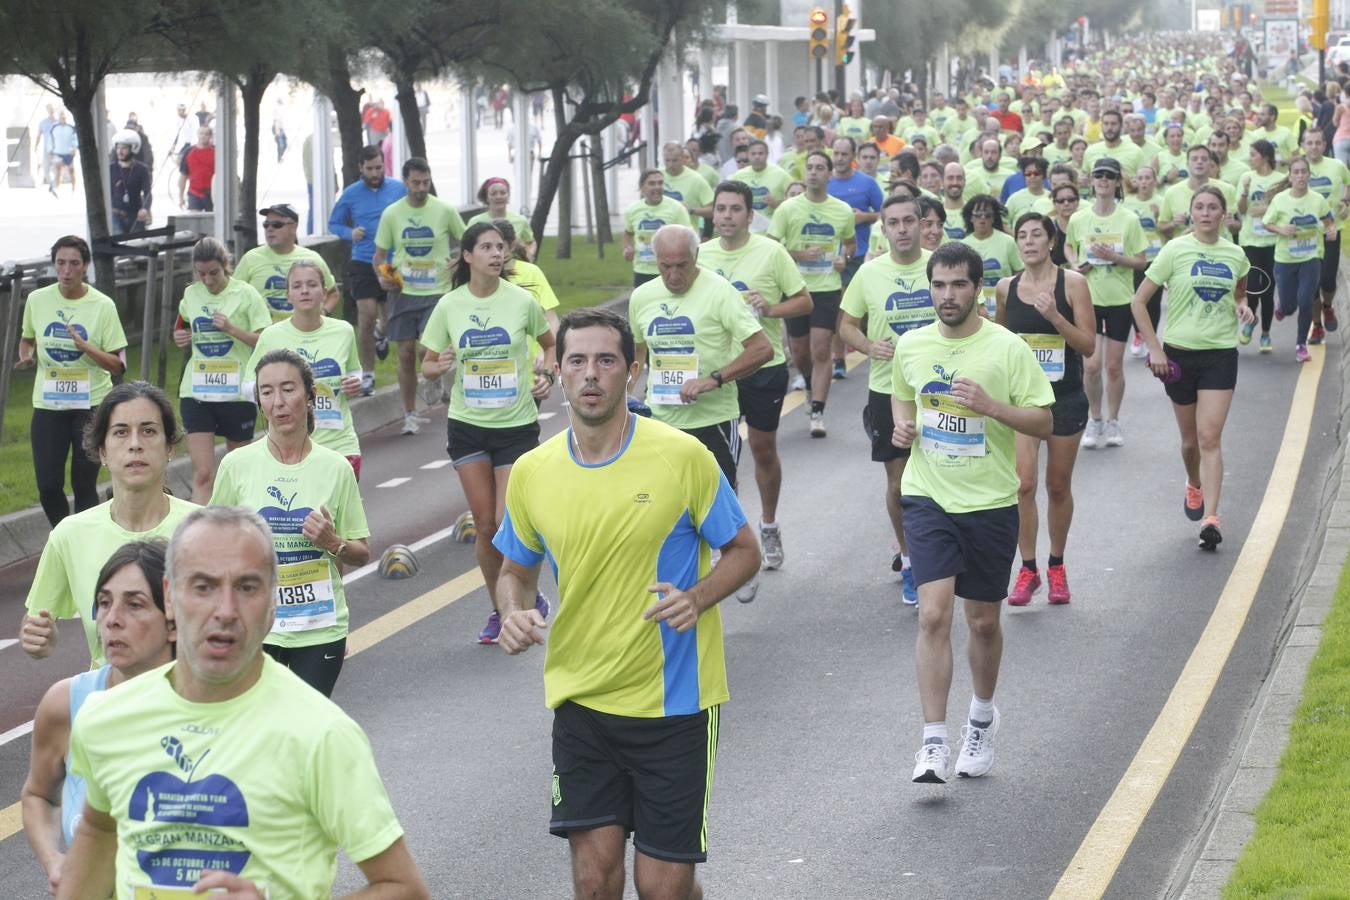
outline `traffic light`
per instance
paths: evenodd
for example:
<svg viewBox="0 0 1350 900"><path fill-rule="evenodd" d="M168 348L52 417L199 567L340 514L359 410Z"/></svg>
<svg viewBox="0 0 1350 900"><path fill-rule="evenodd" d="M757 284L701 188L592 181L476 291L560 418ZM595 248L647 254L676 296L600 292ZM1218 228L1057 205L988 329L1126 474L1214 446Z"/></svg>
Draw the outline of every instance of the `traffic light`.
<svg viewBox="0 0 1350 900"><path fill-rule="evenodd" d="M822 8L816 7L809 12L809 28L808 51L811 60L823 60L829 53L829 14Z"/></svg>
<svg viewBox="0 0 1350 900"><path fill-rule="evenodd" d="M854 57L853 45L856 39L852 33L857 23L851 14L850 7L846 4L841 7L841 11L836 22L835 45L835 55L836 65L841 66L848 64Z"/></svg>
<svg viewBox="0 0 1350 900"><path fill-rule="evenodd" d="M1312 7L1312 13L1308 19L1309 33L1308 40L1310 45L1319 50L1327 50L1326 37L1329 26L1329 0L1313 0Z"/></svg>

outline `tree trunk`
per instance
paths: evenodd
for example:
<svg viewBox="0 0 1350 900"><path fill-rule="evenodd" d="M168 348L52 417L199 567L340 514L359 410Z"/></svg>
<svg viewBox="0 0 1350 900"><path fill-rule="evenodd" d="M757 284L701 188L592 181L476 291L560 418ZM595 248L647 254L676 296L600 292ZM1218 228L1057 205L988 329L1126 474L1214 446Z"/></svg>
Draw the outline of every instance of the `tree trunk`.
<svg viewBox="0 0 1350 900"><path fill-rule="evenodd" d="M341 181L344 187L360 179L360 165L359 154L364 144L360 110L360 92L352 87L350 70L345 50L339 44L331 44L328 49L327 78L324 85L324 92L332 102L335 111L342 154Z"/></svg>
<svg viewBox="0 0 1350 900"><path fill-rule="evenodd" d="M596 226L596 238L602 257L604 244L613 242L604 165L603 150L604 145L600 131L588 133L591 154L587 161L590 167Z"/></svg>
<svg viewBox="0 0 1350 900"><path fill-rule="evenodd" d="M556 259L571 259L573 190L570 151L580 133L570 127L567 120L564 89L558 85L552 89L557 138L552 152L544 181L549 181L548 176L556 171L553 187L558 193L558 229ZM546 222L548 210L553 198L551 193L545 201L541 187L541 195L536 205L535 216L539 217L542 204L541 228L535 232L542 235L542 222Z"/></svg>
<svg viewBox="0 0 1350 900"><path fill-rule="evenodd" d="M87 225L91 246L95 248L109 237L108 215L103 188L109 163L100 154L98 137L103 124L94 120L93 103L98 85L76 84L71 92L65 89L70 84L63 84L61 95L62 103L71 111L79 142L78 156L86 206ZM103 294L115 297L115 267L113 254L94 251L95 285Z"/></svg>
<svg viewBox="0 0 1350 900"><path fill-rule="evenodd" d="M403 127L411 156L427 159L425 135L422 129L415 88L412 78L401 73L393 78L396 91L396 99L402 119Z"/></svg>
<svg viewBox="0 0 1350 900"><path fill-rule="evenodd" d="M239 220L236 241L236 257L240 255L257 245L257 182L260 140L261 105L263 94L276 75L276 71L255 65L240 85L242 110L244 119L244 155L240 176L239 203Z"/></svg>

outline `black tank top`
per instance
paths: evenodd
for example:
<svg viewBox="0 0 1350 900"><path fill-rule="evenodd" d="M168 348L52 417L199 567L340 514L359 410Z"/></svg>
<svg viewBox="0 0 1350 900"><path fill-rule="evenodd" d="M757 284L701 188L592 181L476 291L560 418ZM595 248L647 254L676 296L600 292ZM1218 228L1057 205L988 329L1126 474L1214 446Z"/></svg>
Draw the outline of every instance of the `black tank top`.
<svg viewBox="0 0 1350 900"><path fill-rule="evenodd" d="M1037 311L1034 306L1021 300L1018 293L1022 272L1013 277L1009 286L1005 307L1005 320L1007 329L1019 335L1045 335L1064 340L1056 328ZM1063 375L1058 381L1050 370L1056 361L1057 347L1033 347L1052 381L1052 387L1056 397L1082 390L1082 358L1067 341L1063 341ZM1065 287L1065 271L1057 268L1054 295L1059 312L1070 322L1074 322L1073 309L1067 298Z"/></svg>

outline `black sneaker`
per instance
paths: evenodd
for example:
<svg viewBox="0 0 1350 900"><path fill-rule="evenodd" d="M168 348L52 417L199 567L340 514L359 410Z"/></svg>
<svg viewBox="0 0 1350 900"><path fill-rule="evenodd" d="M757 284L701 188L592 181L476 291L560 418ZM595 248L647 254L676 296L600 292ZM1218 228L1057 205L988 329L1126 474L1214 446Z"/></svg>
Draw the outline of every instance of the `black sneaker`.
<svg viewBox="0 0 1350 900"><path fill-rule="evenodd" d="M1210 516L1205 519L1200 532L1198 544L1200 550L1214 551L1222 541L1222 537L1219 527L1219 520L1217 516Z"/></svg>
<svg viewBox="0 0 1350 900"><path fill-rule="evenodd" d="M389 351L389 342L383 331L377 322L374 333L374 349L379 360L384 360L388 357Z"/></svg>

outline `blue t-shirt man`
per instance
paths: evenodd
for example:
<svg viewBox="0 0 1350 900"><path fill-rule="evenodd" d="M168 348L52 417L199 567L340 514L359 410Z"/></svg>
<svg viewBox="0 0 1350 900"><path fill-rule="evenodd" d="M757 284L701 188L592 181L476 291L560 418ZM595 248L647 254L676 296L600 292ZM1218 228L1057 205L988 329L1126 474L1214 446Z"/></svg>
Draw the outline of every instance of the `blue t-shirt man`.
<svg viewBox="0 0 1350 900"><path fill-rule="evenodd" d="M372 263L375 250L375 238L381 215L386 208L406 196L406 188L402 181L382 175L378 185L372 185L364 176L346 187L335 202L328 224L329 232L352 243L351 259L355 262ZM361 240L352 240L355 227L364 228L364 234Z"/></svg>
<svg viewBox="0 0 1350 900"><path fill-rule="evenodd" d="M856 211L880 213L884 199L880 186L875 178L860 171L855 170L841 178L838 174L840 155L836 149L836 170L832 175L827 188L828 194L846 203ZM858 223L856 227L856 246L854 258L865 258L869 246L871 224Z"/></svg>

